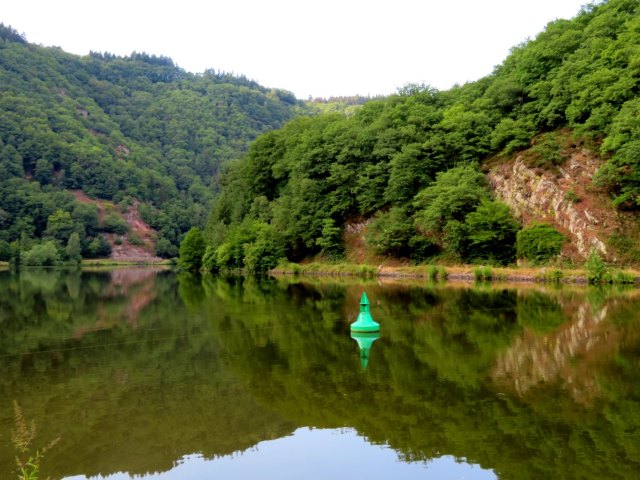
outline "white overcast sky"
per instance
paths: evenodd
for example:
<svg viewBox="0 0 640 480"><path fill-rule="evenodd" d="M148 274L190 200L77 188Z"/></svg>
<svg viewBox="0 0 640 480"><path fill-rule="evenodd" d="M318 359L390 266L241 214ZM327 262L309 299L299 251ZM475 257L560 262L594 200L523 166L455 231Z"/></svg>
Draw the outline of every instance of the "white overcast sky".
<svg viewBox="0 0 640 480"><path fill-rule="evenodd" d="M508 55L510 48L540 32L550 20L574 17L586 0L244 0L112 0L105 2L90 0L2 0L0 4L0 21L25 33L29 41L47 46L58 46L71 53L86 54L91 50L126 55L134 51L170 56L180 67L192 72L201 72L208 68L245 75L265 86L290 90L299 98L322 96L388 94L408 83L427 83L442 89L487 75Z"/></svg>

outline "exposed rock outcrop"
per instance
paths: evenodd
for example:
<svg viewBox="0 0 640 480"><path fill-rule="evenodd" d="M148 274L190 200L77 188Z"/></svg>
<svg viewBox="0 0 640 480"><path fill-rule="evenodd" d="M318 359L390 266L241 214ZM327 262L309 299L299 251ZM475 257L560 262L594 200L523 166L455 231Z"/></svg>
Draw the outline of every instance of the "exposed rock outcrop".
<svg viewBox="0 0 640 480"><path fill-rule="evenodd" d="M517 156L515 160L493 167L488 174L489 181L497 197L508 205L516 216L526 225L533 221L544 221L557 227L571 239L562 254L569 257L586 258L593 248L609 260L615 260L604 241L617 229L619 222L618 215L605 195L596 192L592 185L592 178L602 162L585 148L573 152L563 165L553 172L527 166L522 155Z"/></svg>

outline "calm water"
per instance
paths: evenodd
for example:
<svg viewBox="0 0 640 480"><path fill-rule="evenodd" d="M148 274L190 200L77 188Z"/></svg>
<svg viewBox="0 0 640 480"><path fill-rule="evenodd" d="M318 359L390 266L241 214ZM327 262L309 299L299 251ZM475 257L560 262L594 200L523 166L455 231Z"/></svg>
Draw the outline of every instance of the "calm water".
<svg viewBox="0 0 640 480"><path fill-rule="evenodd" d="M353 281L255 280L191 277L150 269L73 273L50 271L0 272L0 479L16 478L11 441L14 399L38 426L37 447L61 437L42 463L43 477L75 479L100 478L208 479L212 478L367 479L636 479L640 470L640 290L511 288L413 283L380 284ZM365 370L357 342L350 337L349 323L355 320L362 291L369 295L373 317L382 324L382 336L371 345Z"/></svg>

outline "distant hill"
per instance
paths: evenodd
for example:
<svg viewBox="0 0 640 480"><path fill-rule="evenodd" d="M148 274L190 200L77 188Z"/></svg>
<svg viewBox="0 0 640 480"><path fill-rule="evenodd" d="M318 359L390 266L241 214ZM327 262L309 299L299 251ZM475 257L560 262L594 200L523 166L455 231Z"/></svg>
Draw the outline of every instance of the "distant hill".
<svg viewBox="0 0 640 480"><path fill-rule="evenodd" d="M194 225L203 225L218 184L219 170L229 160L241 156L251 141L260 134L278 127L307 109L303 103L287 91L265 88L248 79L211 70L201 74L187 73L168 58L136 53L125 58L96 52L83 57L66 53L58 48L47 48L29 43L13 28L0 24L0 257L7 257L7 243L21 241L24 248L47 237L64 246L72 230L81 236L83 254L90 257L89 246L101 230L89 229L77 212L78 204L68 190L80 190L92 197L118 202L139 201L144 220L159 231L160 255L172 255L184 231ZM73 228L63 234L52 236L48 218L59 210L72 215Z"/></svg>

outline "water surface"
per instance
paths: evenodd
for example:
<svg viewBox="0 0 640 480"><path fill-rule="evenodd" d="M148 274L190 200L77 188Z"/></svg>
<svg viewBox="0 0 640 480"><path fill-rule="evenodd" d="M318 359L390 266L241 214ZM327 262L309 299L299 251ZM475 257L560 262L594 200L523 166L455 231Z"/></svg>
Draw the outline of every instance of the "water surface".
<svg viewBox="0 0 640 480"><path fill-rule="evenodd" d="M41 469L53 478L302 478L449 478L453 479L636 478L640 467L640 298L637 290L514 288L416 283L384 284L349 281L258 280L184 276L151 269L78 273L28 270L16 275L0 273L0 478L15 478L11 437L13 399L38 426L38 446L60 436L60 441L47 455ZM382 324L381 337L372 344L367 368L363 370L357 343L350 338L349 323L355 319L362 290L368 293L374 318Z"/></svg>

